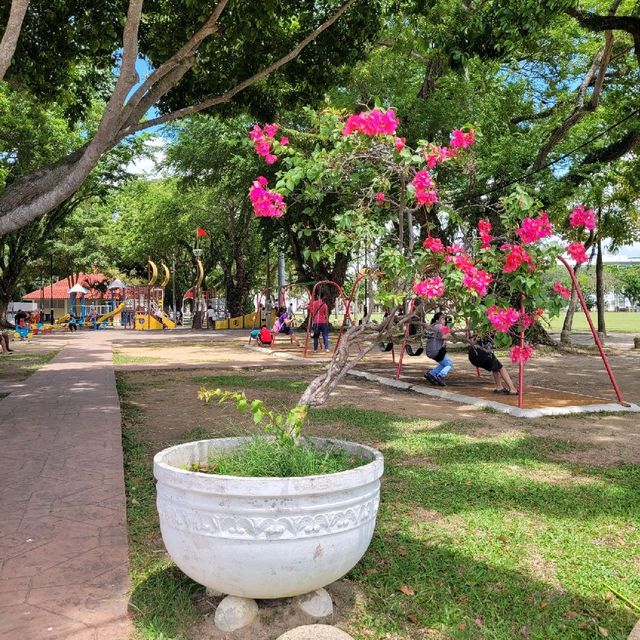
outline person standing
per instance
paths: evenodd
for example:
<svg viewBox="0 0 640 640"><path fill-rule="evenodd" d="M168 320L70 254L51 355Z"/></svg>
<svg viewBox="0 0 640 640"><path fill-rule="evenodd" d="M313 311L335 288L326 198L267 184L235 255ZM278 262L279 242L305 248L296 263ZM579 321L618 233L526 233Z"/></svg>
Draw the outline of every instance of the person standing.
<svg viewBox="0 0 640 640"><path fill-rule="evenodd" d="M209 304L207 310L207 318L208 328L210 329L214 329L215 327L215 313L213 308L211 304Z"/></svg>
<svg viewBox="0 0 640 640"><path fill-rule="evenodd" d="M328 306L324 299L324 296L320 296L319 298L311 302L308 307L310 320L312 327L313 334L314 352L318 351L320 335L322 335L325 353L329 351L329 335Z"/></svg>
<svg viewBox="0 0 640 640"><path fill-rule="evenodd" d="M445 379L453 368L453 363L447 354L445 342L449 331L444 321L442 312L438 312L434 315L427 332L427 337L425 349L426 355L438 364L423 376L432 384L442 386L446 386Z"/></svg>

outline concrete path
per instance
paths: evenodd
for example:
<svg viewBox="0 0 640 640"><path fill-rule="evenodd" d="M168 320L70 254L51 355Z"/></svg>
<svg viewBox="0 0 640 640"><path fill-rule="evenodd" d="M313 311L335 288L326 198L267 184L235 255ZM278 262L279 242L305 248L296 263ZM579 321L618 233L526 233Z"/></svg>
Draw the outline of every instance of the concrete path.
<svg viewBox="0 0 640 640"><path fill-rule="evenodd" d="M0 638L11 640L126 640L131 632L126 615L128 579L126 519L119 406L111 355L112 332L86 332L78 335L50 362L28 379L28 383L0 401Z"/></svg>

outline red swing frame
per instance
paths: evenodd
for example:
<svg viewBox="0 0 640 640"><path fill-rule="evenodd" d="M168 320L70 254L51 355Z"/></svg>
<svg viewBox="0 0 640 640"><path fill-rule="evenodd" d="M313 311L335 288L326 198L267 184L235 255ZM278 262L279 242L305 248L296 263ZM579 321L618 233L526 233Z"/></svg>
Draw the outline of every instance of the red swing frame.
<svg viewBox="0 0 640 640"><path fill-rule="evenodd" d="M577 279L572 268L565 258L558 256L558 259L566 268L576 292L579 302L588 324L594 341L618 401L618 403L624 406L630 406L624 400L618 384L607 357L604 351L603 346L592 320L585 300ZM517 405L520 409L524 408L524 377L525 363L519 363L518 380L518 401ZM401 373L403 357L408 337L409 327L409 323L407 323L398 365L396 369L395 380L399 379ZM519 345L523 348L525 341L525 330L522 328L519 335ZM522 314L524 311L524 296L522 295L520 299L520 308ZM410 310L411 313L415 306L415 299L412 299ZM478 376L480 374L479 368L477 369Z"/></svg>

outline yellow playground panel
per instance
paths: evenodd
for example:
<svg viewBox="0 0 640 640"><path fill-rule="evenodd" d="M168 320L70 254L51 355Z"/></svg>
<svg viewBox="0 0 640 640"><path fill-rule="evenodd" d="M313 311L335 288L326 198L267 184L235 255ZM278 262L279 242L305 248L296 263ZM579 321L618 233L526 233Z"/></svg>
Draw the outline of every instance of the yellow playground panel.
<svg viewBox="0 0 640 640"><path fill-rule="evenodd" d="M245 315L235 317L225 320L217 320L215 323L215 330L230 329L256 329L261 327L261 323L260 314L257 312L253 312ZM270 327L275 323L276 316L276 312L272 310L270 323L265 320L265 324Z"/></svg>
<svg viewBox="0 0 640 640"><path fill-rule="evenodd" d="M137 312L135 317L134 330L161 330L164 328L162 323L153 316L152 315L140 312Z"/></svg>

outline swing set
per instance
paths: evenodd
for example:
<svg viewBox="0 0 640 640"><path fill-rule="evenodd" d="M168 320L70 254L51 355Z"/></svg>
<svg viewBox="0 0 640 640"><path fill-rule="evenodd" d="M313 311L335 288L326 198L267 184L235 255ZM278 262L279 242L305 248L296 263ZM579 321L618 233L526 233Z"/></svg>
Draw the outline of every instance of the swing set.
<svg viewBox="0 0 640 640"><path fill-rule="evenodd" d="M619 404L630 407L629 403L625 402L616 379L602 345L600 338L591 318L587 305L575 274L569 263L561 256L557 256L559 260L567 270L576 293L582 310L587 320L593 338ZM410 329L411 323L407 323L405 329L397 367L395 373L395 379L399 380L402 370L403 358L405 351L410 355L421 355L422 349L413 352L408 342L410 335ZM517 405L520 409L524 408L524 379L525 363L520 361L518 375L518 400ZM521 328L519 335L519 347L523 347L525 343L525 329ZM520 311L524 314L524 295L520 297ZM412 314L417 300L413 298L410 304L410 311ZM477 367L477 373L480 377L480 371Z"/></svg>

